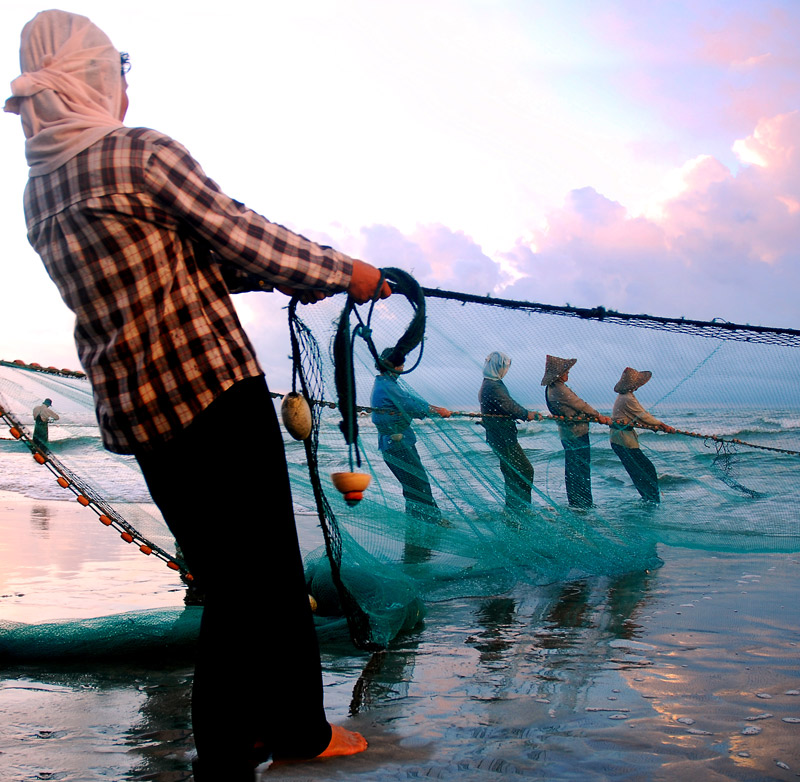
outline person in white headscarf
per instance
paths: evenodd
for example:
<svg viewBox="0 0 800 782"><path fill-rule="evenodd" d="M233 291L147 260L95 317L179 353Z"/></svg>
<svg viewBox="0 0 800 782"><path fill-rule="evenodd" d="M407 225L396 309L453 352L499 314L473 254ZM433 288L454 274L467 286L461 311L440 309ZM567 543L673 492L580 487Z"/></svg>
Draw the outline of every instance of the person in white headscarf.
<svg viewBox="0 0 800 782"><path fill-rule="evenodd" d="M345 290L359 302L391 294L378 269L271 223L221 191L183 146L161 132L123 126L127 105L126 60L89 18L57 10L40 12L22 31L19 75L4 110L21 115L30 174L24 200L28 237L76 319L75 337L81 362L92 384L103 442L111 451L135 454L154 500L175 537L205 601L194 682L192 715L197 755L195 779L253 782L255 766L268 758L300 758L354 754L367 748L363 736L326 722L319 652L306 592L281 434L262 370L233 305L229 291L278 289L308 302ZM244 438L229 426L244 409L261 409ZM231 555L220 544L224 523L234 518L238 525ZM197 476L211 476L214 490L200 490Z"/></svg>
<svg viewBox="0 0 800 782"><path fill-rule="evenodd" d="M638 436L634 427L640 425L673 434L675 429L656 418L645 410L634 395L634 391L649 381L652 375L651 371L639 371L627 366L613 390L618 393L613 407L612 414L613 424L610 431L610 439L612 450L617 454L643 500L655 504L660 503L660 494L656 470L652 463L640 449Z"/></svg>
<svg viewBox="0 0 800 782"><path fill-rule="evenodd" d="M122 127L127 105L124 77L120 77L124 59L105 34L85 17L55 10L41 13L23 28L20 55L22 74L12 82L12 96L5 102L4 111L21 115L26 141L25 149L31 176L40 176L52 172L99 139Z"/></svg>
<svg viewBox="0 0 800 782"><path fill-rule="evenodd" d="M569 505L578 508L590 508L593 504L591 481L591 453L589 435L589 420L594 419L603 424L611 424L611 419L601 414L582 399L566 385L570 370L578 359L568 359L547 355L545 371L541 384L545 389L545 400L550 413L558 418L558 430L565 456L565 483Z"/></svg>
<svg viewBox="0 0 800 782"><path fill-rule="evenodd" d="M512 399L502 379L510 369L511 359L504 353L493 351L487 356L483 371L483 380L479 393L479 401L487 442L498 457L505 484L505 503L507 511L514 513L530 507L534 473L534 468L518 441L516 420L542 420L542 415L536 411L529 410Z"/></svg>

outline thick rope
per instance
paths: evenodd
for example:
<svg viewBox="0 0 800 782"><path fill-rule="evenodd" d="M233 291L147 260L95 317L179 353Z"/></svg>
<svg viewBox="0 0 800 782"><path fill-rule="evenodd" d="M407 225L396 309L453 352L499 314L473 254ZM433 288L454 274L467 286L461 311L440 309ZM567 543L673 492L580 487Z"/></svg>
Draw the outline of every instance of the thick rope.
<svg viewBox="0 0 800 782"><path fill-rule="evenodd" d="M354 456L357 465L361 466L361 458L358 446L358 427L356 411L356 387L353 357L354 343L357 337L363 338L377 364L392 368L403 363L407 355L420 345L420 352L414 365L402 374L412 371L421 360L425 326L425 298L419 285L411 275L402 270L390 267L381 269L381 280L376 289L376 295L371 303L366 324L361 318L356 308L356 301L350 296L341 314L333 344L334 370L335 383L342 419L339 426L349 449L350 466L352 471ZM388 281L394 294L401 294L407 298L413 310L412 320L406 330L394 346L391 354L386 360L382 360L372 338L372 315L384 280ZM350 320L354 313L358 321L358 325L351 333Z"/></svg>
<svg viewBox="0 0 800 782"><path fill-rule="evenodd" d="M800 456L800 451L757 444L735 438L727 438L717 435L693 432L687 430L675 429L674 434L722 443L796 456ZM569 418L545 414L541 414L541 419L545 420L575 423L592 423L603 426L613 426L601 422L593 417L581 417ZM484 418L508 418L500 414L485 414L478 411L451 411L451 417ZM355 411L368 413L377 412L384 414L400 414L395 410L375 408L369 406L355 405ZM309 399L309 404L334 409L338 407L336 402L324 400ZM638 428L664 432L660 428L637 423L633 426ZM283 394L279 393L272 393L273 398L282 398Z"/></svg>

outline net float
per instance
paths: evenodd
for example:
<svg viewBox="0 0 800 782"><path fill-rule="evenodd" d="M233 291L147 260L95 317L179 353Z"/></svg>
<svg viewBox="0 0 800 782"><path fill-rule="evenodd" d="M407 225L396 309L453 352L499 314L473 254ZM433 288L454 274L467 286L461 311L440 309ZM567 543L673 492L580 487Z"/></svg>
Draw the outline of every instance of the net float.
<svg viewBox="0 0 800 782"><path fill-rule="evenodd" d="M356 505L363 497L363 493L369 485L371 478L370 474L349 472L339 472L331 474L331 478L334 485L337 490L344 495L344 498L348 505Z"/></svg>
<svg viewBox="0 0 800 782"><path fill-rule="evenodd" d="M291 436L297 440L304 440L308 438L311 432L312 424L312 417L309 403L301 393L291 392L284 396L281 406L281 417L285 427Z"/></svg>

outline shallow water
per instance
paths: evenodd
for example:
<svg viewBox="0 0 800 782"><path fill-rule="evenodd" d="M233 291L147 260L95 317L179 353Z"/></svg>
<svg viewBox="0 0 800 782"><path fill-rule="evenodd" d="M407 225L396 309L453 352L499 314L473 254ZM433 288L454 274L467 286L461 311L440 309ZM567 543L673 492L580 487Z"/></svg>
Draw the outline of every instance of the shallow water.
<svg viewBox="0 0 800 782"><path fill-rule="evenodd" d="M648 574L593 578L543 587L521 586L500 597L454 600L431 605L423 627L397 639L388 651L371 656L356 652L345 642L323 646L323 668L329 717L366 733L371 750L356 758L271 768L265 779L498 779L498 775L544 779L733 780L792 779L800 772L800 714L800 555L788 553L715 554L659 545L664 566ZM192 749L188 718L191 662L179 655L151 664L131 662L5 666L0 683L0 780L147 780L171 782L188 779ZM5 580L0 591L0 617L41 621L62 607L75 616L180 603L181 591L170 571L121 542L98 524L79 546L66 542L87 511L67 503L34 503L6 494L1 499ZM9 583L26 575L23 588L11 589Z"/></svg>
<svg viewBox="0 0 800 782"><path fill-rule="evenodd" d="M642 508L603 431L593 431L593 479L597 509L585 515L564 509L563 452L552 421L520 426L520 439L536 468L534 510L523 527L498 525L497 465L474 421L453 418L447 422L452 451L431 419L415 425L437 498L454 526L423 531L410 541L397 485L376 453L370 420L361 418L364 457L375 478L368 497L354 510L335 495L331 501L344 528L386 567L403 560L425 589L429 603L425 624L395 640L387 651L370 657L329 632L321 636L328 716L365 732L372 746L364 755L346 760L271 768L267 779L498 779L498 775L567 780L790 779L800 775L800 522L797 459L751 450L740 453L730 475L762 495L749 497L721 479L706 442L643 433L642 444L657 465L664 502L660 508ZM188 780L192 749L188 710L192 666L185 648L160 659L7 665L0 672L0 780ZM0 452L0 621L38 623L182 606L183 587L173 571L127 544L72 499L17 441L2 440ZM52 429L53 452L90 483L149 536L171 546L134 465L102 451L85 384L46 377L44 390L37 375L0 368L0 378L26 411L47 390L65 419ZM800 417L793 409L671 409L657 412L679 428L744 438L767 446L796 448ZM313 509L302 445L286 441L297 506L302 512ZM320 461L323 478L345 459L336 415L323 421ZM323 542L315 514L300 513L298 523L304 554ZM489 578L475 565L492 558L514 565ZM410 569L407 554L415 545L418 557Z"/></svg>

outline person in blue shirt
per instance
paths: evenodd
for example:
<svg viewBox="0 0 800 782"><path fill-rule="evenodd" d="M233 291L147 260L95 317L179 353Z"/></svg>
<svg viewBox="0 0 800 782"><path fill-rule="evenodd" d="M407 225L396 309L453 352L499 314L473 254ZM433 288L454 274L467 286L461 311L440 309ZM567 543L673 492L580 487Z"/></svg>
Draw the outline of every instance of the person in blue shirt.
<svg viewBox="0 0 800 782"><path fill-rule="evenodd" d="M405 358L401 357L398 364L392 348L386 348L376 363L379 373L375 380L371 396L372 420L378 430L380 451L385 463L401 484L408 514L425 520L438 521L441 517L441 513L433 497L429 480L416 448L416 436L411 426L412 420L424 418L433 414L446 418L452 414L448 409L431 405L412 391L407 385L398 383L399 375L403 370Z"/></svg>

